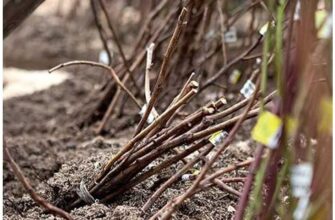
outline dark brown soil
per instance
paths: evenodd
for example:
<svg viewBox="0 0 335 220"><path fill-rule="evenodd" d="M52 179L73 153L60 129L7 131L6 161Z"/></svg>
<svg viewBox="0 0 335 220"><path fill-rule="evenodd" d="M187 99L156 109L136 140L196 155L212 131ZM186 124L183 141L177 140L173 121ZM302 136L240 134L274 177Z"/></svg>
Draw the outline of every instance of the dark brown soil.
<svg viewBox="0 0 335 220"><path fill-rule="evenodd" d="M137 110L132 110L132 103L128 104L129 112L118 118L111 120L109 128L114 128L113 132L101 137L93 133L96 124L78 129L77 125L94 107L97 101L101 97L104 84L107 78L104 73L93 68L77 67L67 69L72 74L70 78L61 84L33 94L9 99L4 102L4 134L10 150L14 158L39 194L46 198L52 203L63 208L67 208L68 203L77 196L76 191L79 187L80 182L90 183L104 161L115 153L128 139L133 133ZM25 23L26 31L18 30L5 41L5 65L29 68L48 68L66 60L83 58L93 60L97 58L97 50L91 49L89 44L85 49L78 49L76 54L70 53L69 45L79 46L92 39L97 39L95 30L89 30L80 37L74 37L78 33L69 27L67 33L61 32L64 28L62 24L45 24L38 18L33 16ZM183 192L191 183L179 182L166 191L148 213L141 213L140 209L157 187L153 187L160 179L170 177L181 164L177 164L162 173L151 178L118 198L112 204L103 204L97 203L72 210L71 214L77 219L146 219L165 204L169 199ZM174 219L231 219L237 198L216 188L212 188L207 191L198 194L190 200L186 201L174 215ZM8 168L4 163L4 219L59 219L45 212L35 204L21 186ZM254 147L252 142L242 142L243 139L248 139L247 132L252 124L248 122L234 144L223 155L216 167L224 167L234 162L243 160L250 156ZM243 169L237 172L232 172L229 176L245 176L247 172ZM50 52L50 39L54 42L59 40L59 47L55 46ZM240 183L230 185L239 191L243 188ZM40 49L30 53L38 44ZM127 125L120 129L116 129L120 124ZM27 36L31 42L21 40ZM196 106L203 103L192 103ZM36 28L44 31L36 32ZM24 47L15 47L19 45L24 45Z"/></svg>

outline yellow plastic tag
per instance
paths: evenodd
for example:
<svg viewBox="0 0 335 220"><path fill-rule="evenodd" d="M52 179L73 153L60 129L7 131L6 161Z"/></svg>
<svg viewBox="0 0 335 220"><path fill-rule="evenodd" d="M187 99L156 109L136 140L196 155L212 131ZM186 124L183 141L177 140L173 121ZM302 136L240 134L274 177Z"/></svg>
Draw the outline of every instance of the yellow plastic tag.
<svg viewBox="0 0 335 220"><path fill-rule="evenodd" d="M286 119L286 124L285 126L286 134L289 136L293 135L295 131L297 128L298 123L296 118L290 117L292 116L287 116Z"/></svg>
<svg viewBox="0 0 335 220"><path fill-rule="evenodd" d="M321 25L327 16L327 14L326 10L317 10L315 13L315 24L316 28L320 28L321 26Z"/></svg>
<svg viewBox="0 0 335 220"><path fill-rule="evenodd" d="M282 120L277 116L267 111L265 111L260 114L257 122L251 133L253 139L258 142L267 146L272 149L276 148L278 143L279 138L281 133L282 124Z"/></svg>
<svg viewBox="0 0 335 220"><path fill-rule="evenodd" d="M332 15L328 15L327 11L325 10L319 10L315 12L315 26L318 30L318 31L317 35L319 39L323 39L331 37L332 27Z"/></svg>
<svg viewBox="0 0 335 220"><path fill-rule="evenodd" d="M209 139L209 141L213 141L214 139L220 135L221 131L216 131L218 132L213 133Z"/></svg>
<svg viewBox="0 0 335 220"><path fill-rule="evenodd" d="M197 176L200 172L200 170L198 169L193 168L191 169L190 170L192 174L193 175Z"/></svg>
<svg viewBox="0 0 335 220"><path fill-rule="evenodd" d="M241 72L237 69L234 69L230 76L229 77L229 83L234 85L237 84L237 83L239 80L241 76Z"/></svg>
<svg viewBox="0 0 335 220"><path fill-rule="evenodd" d="M319 125L319 128L320 132L332 132L332 124L333 118L332 111L333 113L332 100L329 98L327 98L323 97L320 102L320 107L321 117Z"/></svg>

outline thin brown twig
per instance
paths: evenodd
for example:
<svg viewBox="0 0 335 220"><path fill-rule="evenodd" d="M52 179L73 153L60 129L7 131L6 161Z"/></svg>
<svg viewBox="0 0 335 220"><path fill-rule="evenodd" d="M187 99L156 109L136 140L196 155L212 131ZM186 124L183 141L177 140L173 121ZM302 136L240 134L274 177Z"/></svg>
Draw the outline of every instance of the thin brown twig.
<svg viewBox="0 0 335 220"><path fill-rule="evenodd" d="M100 134L104 128L114 109L116 104L120 97L121 92L120 94L119 87L118 89L112 100L111 104L109 106L107 111L104 115L102 120L97 130L96 129L96 133ZM159 36L163 31L167 23L172 17L175 12L176 11L171 11L164 20L155 33L154 33L149 42L156 41ZM135 70L142 62L144 59L146 52L147 51L143 50L142 51L136 58L136 59L130 68L131 71ZM129 79L129 75L127 74L122 81L122 82L126 83ZM157 42L160 43L161 41Z"/></svg>
<svg viewBox="0 0 335 220"><path fill-rule="evenodd" d="M212 115L208 116L208 119L211 120L216 120L221 119L227 116L240 109L249 103L247 102L251 100L249 99L245 99L239 102L227 109ZM276 94L277 92L276 90L272 92L269 95L264 98L264 102L265 104L271 101ZM258 105L257 103L256 106Z"/></svg>
<svg viewBox="0 0 335 220"><path fill-rule="evenodd" d="M188 87L190 87L190 84L195 74L196 73L192 72L187 80L184 84L179 94L175 97L170 105L170 106L174 104L176 102L183 96L185 95ZM193 80L193 84L192 88L198 88L198 83L194 81Z"/></svg>
<svg viewBox="0 0 335 220"><path fill-rule="evenodd" d="M240 61L246 56L250 54L250 52L254 50L259 44L261 41L263 37L262 35L259 35L258 39L247 49L238 56L236 57L225 65L216 73L211 77L200 87L200 91L199 92L203 91L206 88L212 84L228 70L234 65Z"/></svg>
<svg viewBox="0 0 335 220"><path fill-rule="evenodd" d="M199 85L196 81L190 81L192 76L192 73L190 78L189 78L180 92L173 100L168 107L169 108L182 98L190 91L193 89L198 89ZM172 113L164 119L165 120L161 122L161 124L154 129L148 134L147 138L150 138L160 130L166 126L166 125L169 121L172 122L173 118L183 106L180 106L176 111Z"/></svg>
<svg viewBox="0 0 335 220"><path fill-rule="evenodd" d="M246 178L244 177L232 177L228 178L221 178L220 180L225 183L238 182L245 182Z"/></svg>
<svg viewBox="0 0 335 220"><path fill-rule="evenodd" d="M264 149L262 145L258 145L255 155L255 160L249 168L249 171L248 176L244 185L243 192L242 190L242 195L237 206L237 209L236 214L234 218L235 220L239 220L243 219L244 210L247 204L248 198L253 181L255 173L261 161L260 159L261 159L263 152Z"/></svg>
<svg viewBox="0 0 335 220"><path fill-rule="evenodd" d="M254 1L250 2L252 3L248 3L244 5L242 5L233 12L232 13L231 19L227 22L228 27L232 26L238 19L248 11L253 8L259 4L260 4L261 0L258 0Z"/></svg>
<svg viewBox="0 0 335 220"><path fill-rule="evenodd" d="M179 94L175 97L170 105L173 104L181 98L186 92L189 87L190 87L191 83L192 82L193 82L193 87L194 87L198 88L199 84L198 83L194 81L191 81L195 74L193 71L190 76L187 80ZM165 125L169 126L173 121L176 116L181 110L182 109L178 109L167 121L164 125Z"/></svg>
<svg viewBox="0 0 335 220"><path fill-rule="evenodd" d="M161 11L162 11L169 2L169 0L162 0L164 1L160 1L160 2L152 12L150 12L150 13L146 19L138 35L138 37L135 44L136 45L134 48L133 53L138 49L141 44L141 41L143 41L145 34L145 33L149 31L150 27L150 25ZM163 21L162 26L164 26L165 25ZM169 17L168 15L167 17Z"/></svg>
<svg viewBox="0 0 335 220"><path fill-rule="evenodd" d="M110 117L111 114L115 107L117 103L118 99L114 97L119 97L121 93L121 91L120 87L118 87L115 94L113 99L112 100L112 101L108 107L108 108L101 121L98 127L95 132L100 135L103 130ZM124 83L125 83L125 80L121 81ZM127 79L126 77L125 79Z"/></svg>
<svg viewBox="0 0 335 220"><path fill-rule="evenodd" d="M164 82L166 79L168 65L170 61L172 55L176 47L178 40L183 28L185 20L188 10L185 8L183 8L179 16L176 28L170 41L168 47L164 56L163 62L159 73L158 78L153 91L152 96L149 103L148 102L147 108L143 116L136 129L135 134L136 135L141 131L152 109L158 98L158 96L161 91L163 87Z"/></svg>
<svg viewBox="0 0 335 220"><path fill-rule="evenodd" d="M64 67L75 65L86 65L103 68L104 69L109 70L110 73L112 77L122 90L124 90L131 98L137 106L137 107L141 108L141 105L132 93L126 87L120 80L113 68L104 64L91 61L75 60L77 61L72 61L60 64L54 67L49 70L49 73L53 72Z"/></svg>
<svg viewBox="0 0 335 220"><path fill-rule="evenodd" d="M217 0L217 4L220 18L220 23L221 33L220 31L221 37L222 52L223 56L223 64L226 65L227 63L227 53L225 41L225 16L222 9L223 5L221 0Z"/></svg>
<svg viewBox="0 0 335 220"><path fill-rule="evenodd" d="M123 63L126 68L127 73L130 75L130 80L131 78L132 82L137 90L138 91L140 91L140 88L137 86L136 81L133 75L133 73L130 69L128 62L126 58L120 42L117 34L115 28L114 28L110 17L104 0L99 0L99 2L103 11L104 15L106 18L108 27L112 33L113 37L117 47L122 59Z"/></svg>
<svg viewBox="0 0 335 220"><path fill-rule="evenodd" d="M105 34L101 23L98 17L97 13L97 9L94 0L90 0L90 2L94 18L96 26L98 30L99 35L104 48L107 54L108 58L108 65L111 65L112 61L112 56L110 51L108 47L108 44L106 38L106 34Z"/></svg>
<svg viewBox="0 0 335 220"><path fill-rule="evenodd" d="M49 212L53 214L61 217L68 220L73 220L73 219L70 214L63 210L51 204L46 200L40 196L36 193L26 177L25 177L20 168L16 163L12 157L7 147L6 142L4 139L3 145L4 161L6 161L10 166L13 172L17 178L18 179L34 201Z"/></svg>
<svg viewBox="0 0 335 220"><path fill-rule="evenodd" d="M210 182L217 178L225 173L230 172L239 168L247 166L249 166L253 161L254 163L254 159L248 159L244 161L236 164L230 165L228 167L222 168L216 171L210 175L207 176L202 180L200 184L204 185L205 183Z"/></svg>
<svg viewBox="0 0 335 220"><path fill-rule="evenodd" d="M213 181L218 187L220 189L227 192L232 194L238 197L238 199L241 195L241 193L232 188L220 180L218 179L214 179Z"/></svg>

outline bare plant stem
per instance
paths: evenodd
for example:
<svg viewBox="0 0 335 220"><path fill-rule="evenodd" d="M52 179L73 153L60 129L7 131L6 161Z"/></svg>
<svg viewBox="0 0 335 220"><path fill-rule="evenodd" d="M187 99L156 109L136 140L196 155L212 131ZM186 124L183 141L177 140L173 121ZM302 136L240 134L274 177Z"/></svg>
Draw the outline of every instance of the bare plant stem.
<svg viewBox="0 0 335 220"><path fill-rule="evenodd" d="M224 191L228 191L227 192L232 194L238 197L238 199L241 195L241 193L230 187L226 184L222 182L222 181L218 179L214 179L213 181L218 187L219 188Z"/></svg>
<svg viewBox="0 0 335 220"><path fill-rule="evenodd" d="M234 65L240 61L257 47L261 41L263 37L262 35L259 35L258 39L247 49L238 56L236 57L225 65L216 73L210 78L200 87L200 91L199 92L203 91L206 88L212 84L222 75L229 69Z"/></svg>
<svg viewBox="0 0 335 220"><path fill-rule="evenodd" d="M110 17L104 0L99 0L99 2L106 18L108 27L112 33L114 40L117 46L119 52L121 56L122 60L123 63L126 68L127 72L130 76L130 78L132 82L137 90L138 91L140 91L140 88L137 86L136 81L133 75L133 73L130 69L128 62L126 58L120 42L115 29L113 26L112 22Z"/></svg>
<svg viewBox="0 0 335 220"><path fill-rule="evenodd" d="M98 17L96 5L94 0L90 0L90 2L96 25L96 26L98 30L101 41L106 52L108 57L108 65L111 66L112 58L111 52L110 51L108 47L108 44L106 38L106 33L104 33L102 25Z"/></svg>
<svg viewBox="0 0 335 220"><path fill-rule="evenodd" d="M114 109L116 104L120 97L121 92L117 92L114 96L111 103L108 108L107 112L104 115L103 119L96 132L99 134L101 133L112 113ZM157 40L158 36L163 32L165 26L175 12L173 11L171 11L166 18L162 23L162 24L158 29L153 35L149 42ZM135 70L142 62L144 59L146 50L142 50L142 51L136 58L136 59L130 68L131 71ZM126 83L129 78L129 77L128 73L122 81L125 83Z"/></svg>
<svg viewBox="0 0 335 220"><path fill-rule="evenodd" d="M185 143L189 143L193 141L207 136L230 125L238 120L240 116L235 117L229 120L214 126L206 130L205 130L198 132L193 133L195 134L189 135L191 134L186 134L169 141L169 144L162 145L159 149L170 149L174 147L183 142ZM163 140L167 138L167 136L163 136L151 143L155 143L152 145L149 144L148 146L142 149L138 152L134 154L132 152L132 154L128 161L129 163L142 156L149 152L150 150L154 149L154 146L158 144ZM111 175L115 176L121 169L122 165L117 168L111 173L109 173L109 177ZM247 117L252 117L253 115L257 115L258 110L256 109L249 113ZM164 133L165 135L172 134L179 129L181 128L177 126L177 127L174 128L173 132ZM186 120L185 122L180 124L182 128L183 124L187 125L191 122ZM193 120L197 118L198 116L202 114L201 111L198 114L194 115ZM127 155L126 158L128 158L130 154ZM148 157L152 157L153 156L147 155ZM157 151L160 152L161 150ZM164 139L161 138L163 137ZM128 164L123 164L126 165Z"/></svg>
<svg viewBox="0 0 335 220"><path fill-rule="evenodd" d="M179 94L175 97L171 103L168 108L169 108L172 106L184 96L190 91L193 89L198 89L198 83L194 81L190 81L192 76L191 74L191 76L186 82ZM154 129L148 134L147 138L149 138L151 137L164 127L165 127L168 122L169 121L173 120L173 116L177 114L177 112L184 106L180 106L176 111L172 113L164 119L161 124Z"/></svg>
<svg viewBox="0 0 335 220"><path fill-rule="evenodd" d="M264 149L262 145L259 145L256 150L255 156L255 160L254 161L250 167L248 175L245 183L244 186L241 197L239 201L234 219L236 220L240 220L243 219L244 212L246 207L254 177L255 174L258 168L262 157L263 152L263 148Z"/></svg>
<svg viewBox="0 0 335 220"><path fill-rule="evenodd" d="M158 98L158 96L161 91L163 87L164 82L166 79L168 65L170 61L172 55L176 47L178 40L183 28L187 12L187 8L183 8L180 15L179 16L176 28L168 46L167 50L164 56L163 62L159 73L158 78L153 91L152 96L149 103L148 102L147 108L143 116L136 129L135 134L136 135L141 132L142 129L152 109Z"/></svg>
<svg viewBox="0 0 335 220"><path fill-rule="evenodd" d="M136 51L141 44L141 40L142 42L147 31L149 31L150 27L150 25L161 11L167 6L167 3L169 3L169 0L162 0L164 1L160 1L160 2L153 11L149 14L142 27L135 44L136 45L134 48L133 53L136 52ZM164 23L166 22L162 22L162 26L166 25ZM169 17L168 15L167 17Z"/></svg>
<svg viewBox="0 0 335 220"><path fill-rule="evenodd" d="M116 74L113 68L110 67L104 64L99 63L91 61L87 61L80 60L76 61L72 61L60 64L54 67L49 70L49 73L53 72L64 67L75 65L86 65L103 68L109 71L112 77L119 86L120 87L128 94L137 106L137 107L141 108L141 104L139 103L135 97L125 86L120 80L118 76Z"/></svg>
<svg viewBox="0 0 335 220"><path fill-rule="evenodd" d="M203 185L207 182L210 182L217 178L225 173L230 172L239 168L243 167L248 166L253 162L254 162L254 159L248 159L244 161L239 163L228 166L229 167L222 168L218 170L212 174L207 176L206 177L205 179L201 181L202 186Z"/></svg>
<svg viewBox="0 0 335 220"><path fill-rule="evenodd" d="M222 9L224 3L226 2L223 2L223 5L221 0L217 0L217 4L220 18L221 38L222 49L223 59L223 64L226 65L227 63L227 53L225 41L225 16Z"/></svg>
<svg viewBox="0 0 335 220"><path fill-rule="evenodd" d="M108 108L101 121L96 131L97 134L101 134L113 111L117 103L118 100L119 99L114 97L119 97L121 93L121 89L118 87L113 99L112 100L112 101L108 107ZM123 82L124 84L126 80L123 80ZM128 77L124 78L127 79L128 79Z"/></svg>
<svg viewBox="0 0 335 220"><path fill-rule="evenodd" d="M256 1L249 2L239 7L233 12L232 13L231 19L228 20L228 27L232 26L236 21L248 11L258 5L263 0L254 0Z"/></svg>
<svg viewBox="0 0 335 220"><path fill-rule="evenodd" d="M5 140L4 140L3 144L4 160L5 161L9 164L13 172L17 178L18 179L34 201L49 212L53 214L61 217L68 220L73 220L73 219L70 214L63 210L51 204L43 198L36 193L29 182L29 180L25 177L20 168L16 163L12 157L7 147Z"/></svg>

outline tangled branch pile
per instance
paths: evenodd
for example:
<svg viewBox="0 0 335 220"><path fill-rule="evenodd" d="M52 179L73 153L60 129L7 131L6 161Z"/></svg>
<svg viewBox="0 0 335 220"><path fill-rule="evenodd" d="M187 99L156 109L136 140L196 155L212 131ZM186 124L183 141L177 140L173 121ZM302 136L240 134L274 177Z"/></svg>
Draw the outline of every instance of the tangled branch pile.
<svg viewBox="0 0 335 220"><path fill-rule="evenodd" d="M71 61L52 68L50 72L71 65L87 65L105 69L112 79L107 87L105 95L97 104L96 108L80 126L86 126L98 122L97 135L109 131L108 122L112 116L125 107L125 97L129 97L141 114L133 136L102 168L88 188L74 201L69 204L69 209L88 203L100 202L107 203L156 174L176 163L184 165L178 170L156 190L142 208L145 213L165 190L181 178L194 181L186 192L171 200L150 219L168 219L182 202L199 192L215 186L240 198L234 219L259 217L264 218L283 215L277 210L278 200L291 194L285 189L291 185L286 180L290 175L290 168L302 163L311 166L330 151L331 135L327 128L319 130L306 117L314 118L316 123L321 124L322 119L317 110L309 110L310 102L327 102L331 94L331 85L323 82L330 82L329 61L326 57L330 34L318 38L319 29L327 28L330 15L326 16L322 26L314 26L314 15L318 6L318 1L242 1L171 1L165 0L153 5L128 53L125 51L118 35L118 30L110 16L110 5L104 0L91 0L91 6L102 43L108 59L105 64L88 61ZM213 166L231 143L245 120L259 116L253 137L259 143L254 158L223 168L217 168ZM227 178L224 174L251 165L247 177ZM326 141L327 149L323 151L316 150L312 157L307 157L308 148L314 152L317 148L310 140L316 140L317 144ZM317 182L318 170L326 166L314 167L316 174L313 179L316 185L311 194L324 192ZM115 59L110 45L108 34L112 35L120 59ZM228 185L232 182L245 182L242 194ZM295 201L285 206L292 211L299 212L299 206L293 209L302 199L298 196ZM192 174L185 174L194 168L200 172ZM329 12L330 7L326 4L323 10ZM316 88L321 92L317 95L312 93ZM289 117L295 126L288 125ZM229 98L227 94L234 94L234 99ZM202 105L191 104L194 100ZM312 198L308 189L308 199ZM321 58L326 65L320 63ZM302 143L302 138L308 142Z"/></svg>

